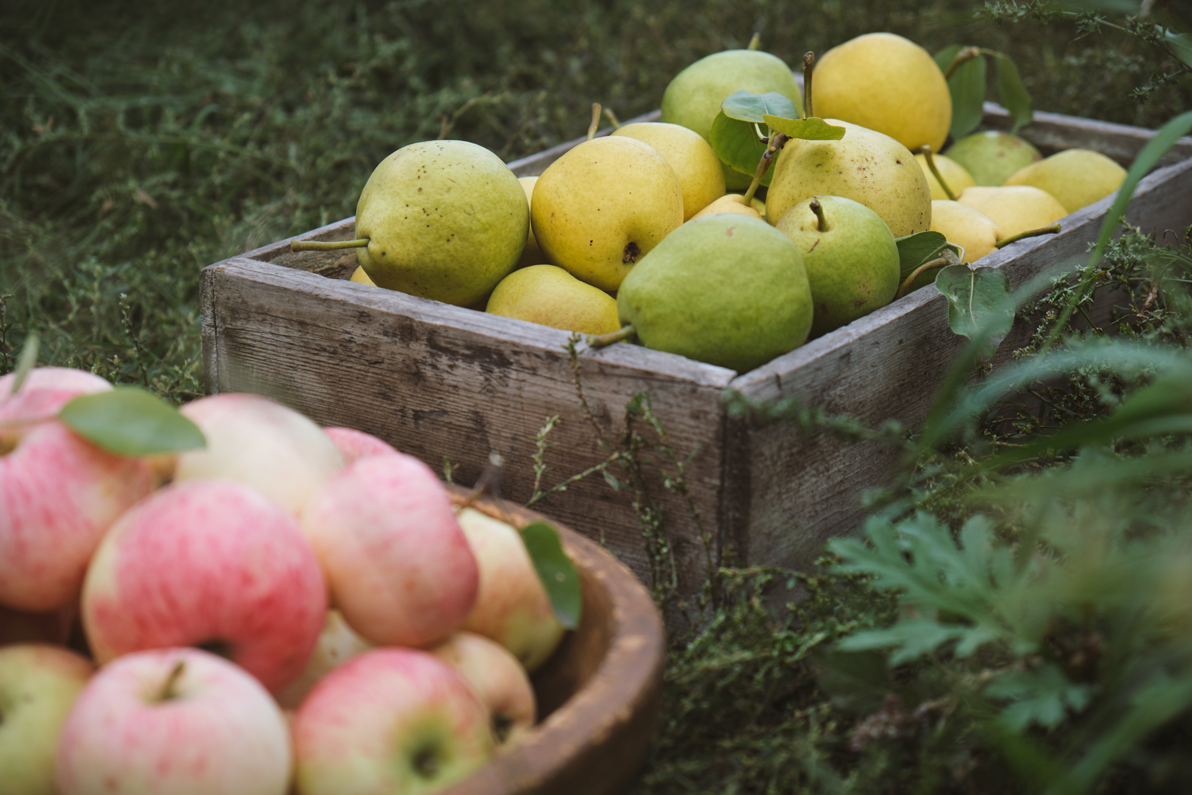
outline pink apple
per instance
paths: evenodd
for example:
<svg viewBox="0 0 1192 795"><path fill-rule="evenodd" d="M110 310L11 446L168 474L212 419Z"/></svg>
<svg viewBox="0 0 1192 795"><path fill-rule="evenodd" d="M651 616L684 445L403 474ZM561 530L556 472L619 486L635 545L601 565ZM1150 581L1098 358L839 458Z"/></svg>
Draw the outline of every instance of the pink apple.
<svg viewBox="0 0 1192 795"><path fill-rule="evenodd" d="M112 455L82 438L55 419L29 425L19 436L12 450L0 449L0 603L23 611L48 611L63 607L77 598L90 557L107 529L121 514L152 490L150 466L143 460Z"/></svg>
<svg viewBox="0 0 1192 795"><path fill-rule="evenodd" d="M216 795L286 795L292 774L292 751L286 719L270 696L253 677L227 660L191 647L138 652L124 656L103 666L79 696L63 727L55 764L61 795Z"/></svg>
<svg viewBox="0 0 1192 795"><path fill-rule="evenodd" d="M361 458L376 455L388 454L398 452L393 446L377 437L362 431L346 427L334 426L324 428L324 432L328 436L339 451L345 464L351 463Z"/></svg>
<svg viewBox="0 0 1192 795"><path fill-rule="evenodd" d="M54 417L65 404L78 395L111 390L113 385L99 376L83 370L60 367L37 367L28 372L18 391L14 394L12 390L16 380L16 373L10 373L0 377L0 447L14 445L21 428L26 424Z"/></svg>
<svg viewBox="0 0 1192 795"><path fill-rule="evenodd" d="M224 393L205 397L183 405L180 411L200 428L207 441L206 448L179 453L174 460L172 479L179 481L201 478L226 478L252 486L295 515L313 492L343 466L343 460L334 444L319 426L299 412L263 396L246 393Z"/></svg>
<svg viewBox="0 0 1192 795"><path fill-rule="evenodd" d="M465 508L460 512L459 521L476 558L480 571L480 585L475 606L463 624L463 628L497 641L511 651L531 674L551 656L566 631L555 615L552 606L518 530L508 523L493 518L473 508Z"/></svg>
<svg viewBox="0 0 1192 795"><path fill-rule="evenodd" d="M427 646L445 639L460 626L476 599L477 565L455 517L449 494L430 468L414 457L400 453L362 458L332 477L312 498L299 518L324 571L331 590L331 600L351 628L374 645Z"/></svg>
<svg viewBox="0 0 1192 795"><path fill-rule="evenodd" d="M299 676L276 694L277 701L285 709L296 708L320 680L328 673L353 657L374 647L350 628L337 610L329 610L316 646Z"/></svg>
<svg viewBox="0 0 1192 795"><path fill-rule="evenodd" d="M69 638L73 621L77 613L77 605L73 602L56 610L41 612L31 612L16 610L0 604L0 646L22 643L45 643L65 645Z"/></svg>
<svg viewBox="0 0 1192 795"><path fill-rule="evenodd" d="M63 725L70 710L94 671L93 663L80 655L60 646L45 644L22 644L0 648L0 790L6 795L58 795L55 780L55 755Z"/></svg>
<svg viewBox="0 0 1192 795"><path fill-rule="evenodd" d="M477 634L461 630L443 643L430 649L431 653L451 666L467 681L489 712L492 731L499 748L509 748L520 742L536 723L536 697L527 673L516 657L501 644Z"/></svg>
<svg viewBox="0 0 1192 795"><path fill-rule="evenodd" d="M294 519L274 502L245 485L224 479L183 481L164 487L124 515L111 529L96 552L87 573L82 596L82 623L93 652L101 663L138 650L197 645L223 654L258 678L269 691L280 689L300 673L319 636L327 609L326 587L314 554Z"/></svg>
<svg viewBox="0 0 1192 795"><path fill-rule="evenodd" d="M405 648L385 648L364 652L328 674L302 703L294 717L295 782L298 795L362 795L374 793L429 793L462 779L486 763L495 752L488 713L466 682L448 665L425 651Z"/></svg>

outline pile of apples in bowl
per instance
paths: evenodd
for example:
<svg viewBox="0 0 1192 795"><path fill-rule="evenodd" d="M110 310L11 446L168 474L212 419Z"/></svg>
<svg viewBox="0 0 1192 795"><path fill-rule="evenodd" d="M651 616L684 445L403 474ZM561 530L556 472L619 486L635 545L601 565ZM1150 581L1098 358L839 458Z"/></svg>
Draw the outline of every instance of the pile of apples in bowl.
<svg viewBox="0 0 1192 795"><path fill-rule="evenodd" d="M174 409L143 390L116 387L84 371L42 366L0 377L0 781L5 795L74 795L84 793L180 793L244 795L439 791L464 785L503 760L535 772L537 786L575 759L529 764L567 723L623 725L615 751L639 759L652 732L661 670L662 626L649 594L624 567L597 546L530 513L443 483L425 464L358 430L322 427L285 405L251 394L215 394ZM570 698L619 661L633 670L621 699ZM542 721L539 679L547 683L550 719ZM598 738L571 744L590 755L608 742ZM631 631L633 643L618 652L617 631ZM518 792L518 786L502 784L467 791Z"/></svg>

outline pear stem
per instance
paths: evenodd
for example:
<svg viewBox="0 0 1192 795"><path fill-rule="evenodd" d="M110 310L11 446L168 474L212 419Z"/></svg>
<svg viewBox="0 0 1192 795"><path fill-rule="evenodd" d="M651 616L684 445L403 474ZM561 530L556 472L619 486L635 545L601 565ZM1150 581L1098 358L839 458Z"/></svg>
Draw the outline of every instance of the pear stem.
<svg viewBox="0 0 1192 795"><path fill-rule="evenodd" d="M592 103L592 120L589 127L587 135L587 140L592 140L595 136L601 116L601 105L598 103Z"/></svg>
<svg viewBox="0 0 1192 795"><path fill-rule="evenodd" d="M949 80L959 66L968 61L981 55L983 50L978 47L967 47L958 51L944 73L945 80Z"/></svg>
<svg viewBox="0 0 1192 795"><path fill-rule="evenodd" d="M747 47L748 50L758 50L760 47L760 32L755 32L752 36L750 41Z"/></svg>
<svg viewBox="0 0 1192 795"><path fill-rule="evenodd" d="M179 659L175 664L168 675L157 698L158 703L171 700L177 696L176 689L177 683L184 671L185 667L185 660Z"/></svg>
<svg viewBox="0 0 1192 795"><path fill-rule="evenodd" d="M814 116L812 102L812 76L815 60L815 55L813 51L809 51L803 56L804 70L804 99L803 118L805 119Z"/></svg>
<svg viewBox="0 0 1192 795"><path fill-rule="evenodd" d="M760 160L753 179L742 201L745 207L749 207L755 194L759 187L762 179L769 168L776 154L780 151L787 140L789 136L774 132L768 140L767 147Z"/></svg>
<svg viewBox="0 0 1192 795"><path fill-rule="evenodd" d="M605 108L603 112L612 124L615 130L620 128L622 125L615 114L611 109Z"/></svg>
<svg viewBox="0 0 1192 795"><path fill-rule="evenodd" d="M815 215L817 219L817 227L818 231L823 232L829 231L828 223L821 203L816 199L812 199L808 206Z"/></svg>
<svg viewBox="0 0 1192 795"><path fill-rule="evenodd" d="M1006 238L996 243L995 247L999 249L1014 242L1024 239L1045 234L1059 233L1061 230L1061 226L1058 222L1048 226L1024 231Z"/></svg>
<svg viewBox="0 0 1192 795"><path fill-rule="evenodd" d="M627 340L634 336L637 333L631 323L615 331L600 335L587 335L586 342L589 347L595 349L602 348L615 343Z"/></svg>
<svg viewBox="0 0 1192 795"><path fill-rule="evenodd" d="M924 154L928 167L949 199L953 201L957 200L956 194L949 187L935 163L931 146L929 145L924 145L920 148L920 152Z"/></svg>
<svg viewBox="0 0 1192 795"><path fill-rule="evenodd" d="M961 264L955 253L950 248L946 248L938 259L927 262L920 266L906 278L896 294L895 299L902 298L911 291L911 287L917 278L928 270L937 269L952 265Z"/></svg>
<svg viewBox="0 0 1192 795"><path fill-rule="evenodd" d="M295 240L291 242L291 252L298 252L312 250L323 251L365 247L370 243L370 238L362 238L349 241L326 241L304 240Z"/></svg>

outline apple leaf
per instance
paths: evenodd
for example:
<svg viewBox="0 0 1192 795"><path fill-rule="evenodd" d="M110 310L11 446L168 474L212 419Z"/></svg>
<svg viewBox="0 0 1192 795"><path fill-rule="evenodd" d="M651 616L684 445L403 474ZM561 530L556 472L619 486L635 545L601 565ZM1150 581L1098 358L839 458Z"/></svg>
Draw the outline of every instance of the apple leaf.
<svg viewBox="0 0 1192 795"><path fill-rule="evenodd" d="M841 140L845 134L845 128L831 125L822 119L815 117L811 117L804 119L794 119L779 117L767 114L763 118L764 122L773 130L794 139L807 140Z"/></svg>
<svg viewBox="0 0 1192 795"><path fill-rule="evenodd" d="M36 365L39 348L39 338L35 332L31 332L26 339L17 361L12 389L10 394L15 394L21 387L27 375Z"/></svg>
<svg viewBox="0 0 1192 795"><path fill-rule="evenodd" d="M578 627L582 611L582 595L578 574L572 562L563 551L556 528L545 522L534 522L521 529L522 537L538 575L550 599L556 616L565 628L574 630Z"/></svg>
<svg viewBox="0 0 1192 795"><path fill-rule="evenodd" d="M207 443L199 428L169 403L142 388L124 386L108 391L78 396L60 409L59 418L74 431L96 445L115 454L133 457L201 448Z"/></svg>
<svg viewBox="0 0 1192 795"><path fill-rule="evenodd" d="M721 112L730 119L757 124L764 123L765 115L791 119L799 119L801 115L795 105L785 96L776 92L769 92L762 94L756 94L742 89L724 99L721 105Z"/></svg>
<svg viewBox="0 0 1192 795"><path fill-rule="evenodd" d="M900 279L904 281L922 265L940 257L945 248L949 248L963 259L963 248L947 242L943 234L932 231L924 231L896 239L900 260ZM931 284L939 270L924 273L915 282L913 289Z"/></svg>
<svg viewBox="0 0 1192 795"><path fill-rule="evenodd" d="M988 359L1009 331L1014 319L1014 306L1007 275L999 269L985 267L975 268L968 265L955 265L942 268L935 279L935 286L947 298L949 305L949 325L954 332L980 343L982 359Z"/></svg>
<svg viewBox="0 0 1192 795"><path fill-rule="evenodd" d="M1000 102L1010 114L1013 121L1011 133L1015 134L1023 126L1031 122L1033 118L1030 97L1023 83L1017 66L1009 56L997 52L995 59L998 90Z"/></svg>
<svg viewBox="0 0 1192 795"><path fill-rule="evenodd" d="M735 170L752 177L755 173L767 146L767 141L760 139L755 123L730 118L721 110L713 121L709 142L720 160ZM773 170L769 168L761 181L761 185L769 185Z"/></svg>

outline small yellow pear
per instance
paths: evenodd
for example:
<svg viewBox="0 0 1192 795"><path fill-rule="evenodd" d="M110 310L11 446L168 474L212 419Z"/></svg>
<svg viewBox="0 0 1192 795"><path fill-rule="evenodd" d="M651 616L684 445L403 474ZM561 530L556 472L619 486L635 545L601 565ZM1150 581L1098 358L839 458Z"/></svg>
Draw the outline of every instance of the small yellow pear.
<svg viewBox="0 0 1192 795"><path fill-rule="evenodd" d="M1001 230L997 223L987 215L972 205L950 200L935 200L932 204L932 217L931 230L943 234L947 241L964 248L964 262L971 263L996 250L996 245L1003 237Z"/></svg>
<svg viewBox="0 0 1192 795"><path fill-rule="evenodd" d="M748 206L744 204L744 196L740 194L727 194L712 202L696 213L690 220L718 213L735 213L747 215L764 220L763 212L758 210L755 201ZM764 203L762 207L764 212Z"/></svg>
<svg viewBox="0 0 1192 795"><path fill-rule="evenodd" d="M609 294L577 279L565 270L554 265L538 264L519 269L508 275L496 286L488 300L486 311L492 314L524 320L560 329L595 335L611 332L619 329L616 300Z"/></svg>
<svg viewBox="0 0 1192 795"><path fill-rule="evenodd" d="M1126 169L1104 154L1088 149L1074 148L1062 151L1026 166L1017 171L1006 180L1005 185L1031 185L1052 194L1070 214L1109 195L1121 188L1127 174Z"/></svg>
<svg viewBox="0 0 1192 795"><path fill-rule="evenodd" d="M1026 231L1046 226L1066 216L1068 212L1054 197L1041 189L1030 186L976 186L968 188L959 195L958 201L977 208L993 220L1000 228L1004 237L1011 237Z"/></svg>
<svg viewBox="0 0 1192 795"><path fill-rule="evenodd" d="M948 187L952 192L954 196L958 196L964 189L976 185L975 181L965 168L947 156L937 154L933 154L932 159ZM948 200L949 196L929 168L925 154L916 154L915 157L921 166L928 181L932 200Z"/></svg>
<svg viewBox="0 0 1192 795"><path fill-rule="evenodd" d="M701 209L725 194L725 180L720 161L711 146L702 136L690 129L677 124L658 122L641 122L621 126L612 133L640 140L654 147L674 169L682 187L684 210L684 220L689 220Z"/></svg>
<svg viewBox="0 0 1192 795"><path fill-rule="evenodd" d="M362 266L358 266L352 274L349 281L373 286L377 286L375 284L365 271Z"/></svg>
<svg viewBox="0 0 1192 795"><path fill-rule="evenodd" d="M836 118L885 133L913 151L924 145L930 145L933 152L942 150L952 122L952 105L950 92L943 73L930 54L921 46L901 36L884 31L861 35L830 49L815 62L812 93L813 113L820 118Z"/></svg>

